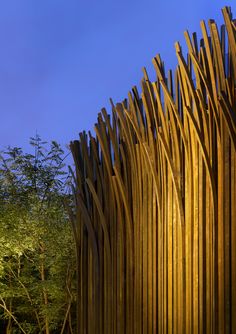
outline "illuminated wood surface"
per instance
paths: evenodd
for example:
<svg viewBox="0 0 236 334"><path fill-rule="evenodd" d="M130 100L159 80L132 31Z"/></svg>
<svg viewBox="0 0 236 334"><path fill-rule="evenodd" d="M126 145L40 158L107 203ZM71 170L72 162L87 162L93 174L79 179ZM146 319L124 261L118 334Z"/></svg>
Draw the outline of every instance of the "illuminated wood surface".
<svg viewBox="0 0 236 334"><path fill-rule="evenodd" d="M219 30L212 19L207 26L201 21L202 37L199 44L195 33L192 37L185 31L188 53L184 59L180 45L175 43L178 65L174 74L165 72L164 65L159 55L153 59L157 77L155 82L150 82L145 68L140 92L134 87L124 102L113 105L111 116L103 109L95 126L95 136L81 132L79 141L70 142L76 168L76 214L74 220L74 232L77 243L77 268L79 284L78 309L80 316L78 327L80 333L96 334L207 333L236 333L236 228L236 28L229 9L224 7L223 12L225 23Z"/></svg>

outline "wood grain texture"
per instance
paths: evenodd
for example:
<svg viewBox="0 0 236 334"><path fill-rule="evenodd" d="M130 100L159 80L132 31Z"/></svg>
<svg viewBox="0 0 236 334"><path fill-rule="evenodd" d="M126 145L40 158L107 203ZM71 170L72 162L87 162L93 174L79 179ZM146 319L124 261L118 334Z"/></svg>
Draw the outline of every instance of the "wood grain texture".
<svg viewBox="0 0 236 334"><path fill-rule="evenodd" d="M78 301L77 310L79 314L78 333L89 334L154 334L159 333L192 334L209 334L236 333L236 293L234 287L236 279L236 29L229 7L222 10L225 23L219 30L214 20L209 20L207 29L205 22L201 22L202 38L199 44L196 35L184 32L189 54L184 58L179 43L175 44L178 63L175 73L165 72L164 64L158 54L153 60L157 80L151 83L144 67L140 93L135 86L128 94L128 99L115 105L111 100L112 112L110 116L103 108L95 126L95 135L82 133L78 141L71 142L70 146L76 167L75 184L76 212L71 217L77 252Z"/></svg>

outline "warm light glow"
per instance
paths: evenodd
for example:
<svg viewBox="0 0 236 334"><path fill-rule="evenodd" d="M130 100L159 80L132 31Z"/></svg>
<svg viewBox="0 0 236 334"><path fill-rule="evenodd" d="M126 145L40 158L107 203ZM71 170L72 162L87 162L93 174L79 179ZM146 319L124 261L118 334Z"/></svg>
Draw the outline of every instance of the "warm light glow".
<svg viewBox="0 0 236 334"><path fill-rule="evenodd" d="M145 69L141 96L135 87L127 100L113 107L111 118L102 110L95 128L96 138L81 133L79 141L71 142L71 148L78 171L77 178L79 239L81 243L79 268L81 283L80 331L94 333L96 327L99 334L119 333L179 333L236 333L236 291L230 284L236 280L236 138L235 114L236 98L236 52L235 25L228 8L223 8L225 27L219 32L213 20L209 24L210 36L203 21L201 25L203 39L199 43L186 32L185 35L189 53L185 60L178 42L176 46L178 65L174 74L165 72L162 60L157 55L153 60L157 76L157 82L150 82ZM224 51L225 45L230 47Z"/></svg>

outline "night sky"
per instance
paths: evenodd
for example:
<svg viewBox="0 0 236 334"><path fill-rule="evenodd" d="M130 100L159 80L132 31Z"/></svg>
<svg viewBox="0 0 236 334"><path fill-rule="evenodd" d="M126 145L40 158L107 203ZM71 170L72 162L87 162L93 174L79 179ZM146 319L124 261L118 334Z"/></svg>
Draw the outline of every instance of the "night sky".
<svg viewBox="0 0 236 334"><path fill-rule="evenodd" d="M197 0L193 1L147 0L143 1L123 0L116 1L106 0L5 0L0 0L0 111L1 115L0 132L0 149L8 145L26 148L30 136L34 136L36 131L47 141L55 140L64 145L77 138L79 131L92 129L101 108L105 106L110 111L109 98L112 97L115 103L123 100L133 85L139 86L142 75L142 66L147 67L150 77L154 79L154 70L151 64L152 58L159 52L167 68L174 68L176 62L174 44L177 40L184 46L183 32L186 28L191 33L195 31L201 36L199 24L201 19L214 18L218 24L223 23L221 8L226 5L230 6L236 18L236 1L227 1Z"/></svg>

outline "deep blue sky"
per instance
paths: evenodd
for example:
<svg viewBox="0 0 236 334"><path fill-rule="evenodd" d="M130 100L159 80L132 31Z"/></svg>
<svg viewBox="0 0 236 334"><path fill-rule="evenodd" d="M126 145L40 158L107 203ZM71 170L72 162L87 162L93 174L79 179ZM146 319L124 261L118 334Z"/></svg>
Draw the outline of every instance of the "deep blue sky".
<svg viewBox="0 0 236 334"><path fill-rule="evenodd" d="M118 102L125 98L133 85L139 85L142 75L141 67L146 66L152 78L154 71L151 66L152 57L160 53L168 68L173 68L175 64L174 41L184 44L183 32L186 28L191 32L197 31L200 36L199 23L201 19L214 18L220 25L223 21L220 9L225 5L230 5L236 17L236 1L188 0L173 1L169 0L115 0L0 0L0 110L1 118L0 129L0 148L9 145L27 148L28 139L37 132L46 140L57 140L63 145L78 137L79 131L92 129L98 113L102 107L109 107L109 97L113 98L114 102Z"/></svg>

